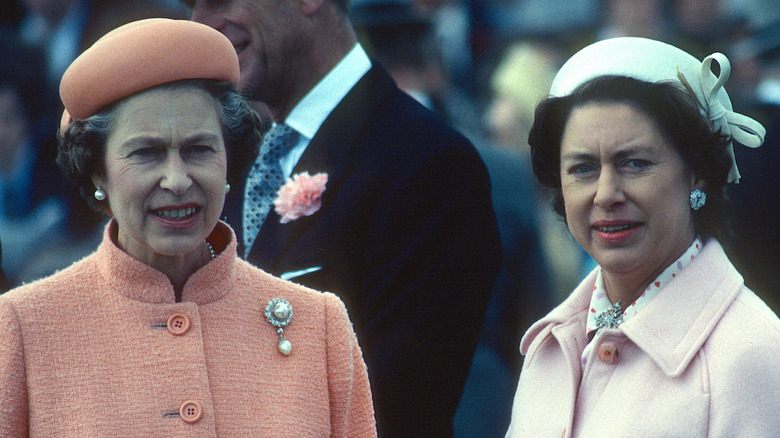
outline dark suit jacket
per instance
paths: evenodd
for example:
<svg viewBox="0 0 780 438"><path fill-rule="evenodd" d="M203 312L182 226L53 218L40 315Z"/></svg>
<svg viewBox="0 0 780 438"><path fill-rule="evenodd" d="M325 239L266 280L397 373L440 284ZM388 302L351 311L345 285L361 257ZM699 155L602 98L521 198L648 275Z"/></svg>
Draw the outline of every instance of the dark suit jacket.
<svg viewBox="0 0 780 438"><path fill-rule="evenodd" d="M438 117L401 91L382 68L375 65L356 85L328 117L292 172L328 172L329 178L319 212L284 225L276 212L269 213L247 260L275 275L312 267L323 268L291 280L304 285L338 294L348 307L369 370L380 437L452 436L452 421L468 373L486 305L501 259L500 244L486 169L472 145ZM241 209L243 186L233 191L226 207L226 219L241 236Z"/></svg>

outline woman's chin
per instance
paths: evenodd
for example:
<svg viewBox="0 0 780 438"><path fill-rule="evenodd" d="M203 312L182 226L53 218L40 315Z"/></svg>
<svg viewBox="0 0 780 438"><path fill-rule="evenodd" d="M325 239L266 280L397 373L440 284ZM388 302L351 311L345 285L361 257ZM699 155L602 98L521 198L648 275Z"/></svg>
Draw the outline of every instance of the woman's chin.
<svg viewBox="0 0 780 438"><path fill-rule="evenodd" d="M191 254L200 254L203 249L206 233L199 233L186 236L149 236L144 243L132 241L119 245L123 250L135 258L148 263L154 260L165 259L186 258Z"/></svg>
<svg viewBox="0 0 780 438"><path fill-rule="evenodd" d="M599 254L593 257L604 272L617 275L629 275L635 272L643 266L646 259L630 250L612 250L605 254Z"/></svg>
<svg viewBox="0 0 780 438"><path fill-rule="evenodd" d="M178 239L173 241L166 239L156 242L151 242L150 246L156 256L171 257L185 257L190 254L195 253L199 253L202 249L204 245L205 236L201 237L193 237L186 239Z"/></svg>

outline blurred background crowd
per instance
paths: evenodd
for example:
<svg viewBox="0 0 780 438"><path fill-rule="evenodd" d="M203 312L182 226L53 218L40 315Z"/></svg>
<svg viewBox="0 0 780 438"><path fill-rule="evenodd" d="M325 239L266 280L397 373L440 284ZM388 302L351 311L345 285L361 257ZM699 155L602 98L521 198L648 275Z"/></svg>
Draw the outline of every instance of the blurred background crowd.
<svg viewBox="0 0 780 438"><path fill-rule="evenodd" d="M762 122L768 131L765 145L756 150L735 146L743 181L731 190L735 218L734 241L728 253L748 283L777 313L780 305L780 229L773 224L780 210L780 0L352 0L351 18L366 51L388 69L400 87L445 118L476 145L489 170L493 185L493 196L504 247L504 265L496 283L469 380L456 420L456 436L502 436L508 424L511 402L522 360L516 348L525 329L565 297L594 265L549 208L547 197L534 183L526 141L536 104L546 96L558 66L576 51L597 40L619 36L641 36L668 42L700 58L717 51L726 54L732 62L732 76L726 86L735 109ZM103 34L121 24L145 17L188 18L188 9L175 0L0 0L0 173L0 241L2 245L2 264L11 287L48 275L93 251L98 245L106 217L90 210L56 169L56 131L62 111L57 89L62 73L76 56Z"/></svg>

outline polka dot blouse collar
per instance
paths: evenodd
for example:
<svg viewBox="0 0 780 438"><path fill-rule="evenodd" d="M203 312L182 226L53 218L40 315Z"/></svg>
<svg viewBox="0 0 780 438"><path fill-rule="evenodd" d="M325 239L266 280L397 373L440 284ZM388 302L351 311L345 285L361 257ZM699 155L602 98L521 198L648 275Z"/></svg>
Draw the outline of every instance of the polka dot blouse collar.
<svg viewBox="0 0 780 438"><path fill-rule="evenodd" d="M676 278L679 273L698 255L703 246L702 240L698 235L684 254L662 272L646 289L639 298L627 306L618 306L611 303L607 295L601 269L598 269L587 318L586 332L591 339L594 333L604 327L614 328L634 316L663 288Z"/></svg>

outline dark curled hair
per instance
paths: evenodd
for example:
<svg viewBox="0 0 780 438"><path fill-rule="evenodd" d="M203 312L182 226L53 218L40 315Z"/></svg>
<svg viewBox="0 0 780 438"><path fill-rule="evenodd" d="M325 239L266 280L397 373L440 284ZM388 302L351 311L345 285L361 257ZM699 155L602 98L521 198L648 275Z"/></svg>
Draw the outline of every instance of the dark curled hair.
<svg viewBox="0 0 780 438"><path fill-rule="evenodd" d="M193 87L203 89L220 102L222 129L227 155L227 182L232 186L236 187L245 168L253 163L258 153L260 139L270 125L270 121L261 119L257 114L237 92L231 83L212 80L199 79L179 81L158 86L181 88ZM81 195L94 210L103 211L103 204L94 198L93 193L95 189L91 179L92 174L104 172L104 162L106 141L111 130L118 102L115 102L94 115L82 120L73 121L64 132L59 133L59 145L57 157L57 164L67 177L76 184Z"/></svg>
<svg viewBox="0 0 780 438"><path fill-rule="evenodd" d="M679 153L687 167L698 178L705 182L703 189L707 195L706 205L693 213L695 229L699 235L716 237L722 244L729 244L732 239L730 228L731 208L726 192L727 178L732 162L728 147L730 138L719 132L713 132L708 122L700 112L697 100L680 85L671 82L651 83L623 76L602 76L584 83L568 96L547 98L537 106L533 124L529 137L534 173L541 184L551 189L553 210L565 220L565 211L561 184L560 163L560 153L562 137L569 117L574 109L590 103L622 103L632 105L655 121L662 134Z"/></svg>

